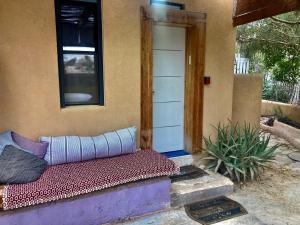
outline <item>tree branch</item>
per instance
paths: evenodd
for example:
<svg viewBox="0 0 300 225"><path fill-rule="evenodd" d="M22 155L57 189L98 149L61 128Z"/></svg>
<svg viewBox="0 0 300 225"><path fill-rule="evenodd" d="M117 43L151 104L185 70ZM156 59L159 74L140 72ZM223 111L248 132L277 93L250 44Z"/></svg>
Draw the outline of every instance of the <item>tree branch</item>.
<svg viewBox="0 0 300 225"><path fill-rule="evenodd" d="M260 38L248 37L243 37L241 36L236 39L240 42L260 41L265 42L273 44L278 44L290 47L299 47L300 45L295 43L289 43L281 41L269 39Z"/></svg>
<svg viewBox="0 0 300 225"><path fill-rule="evenodd" d="M281 34L286 37L288 37L294 39L299 39L300 37L300 36L295 35L291 35L288 33L281 30L277 28L274 28L275 31Z"/></svg>
<svg viewBox="0 0 300 225"><path fill-rule="evenodd" d="M271 17L272 20L282 23L290 25L299 25L300 23L300 21L289 21L281 19L275 17Z"/></svg>

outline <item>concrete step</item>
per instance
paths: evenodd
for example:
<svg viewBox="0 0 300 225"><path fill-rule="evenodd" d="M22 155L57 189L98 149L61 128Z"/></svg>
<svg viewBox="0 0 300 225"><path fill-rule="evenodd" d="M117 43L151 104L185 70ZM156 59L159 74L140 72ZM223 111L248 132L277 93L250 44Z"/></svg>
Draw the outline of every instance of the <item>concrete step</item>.
<svg viewBox="0 0 300 225"><path fill-rule="evenodd" d="M181 181L172 183L171 188L171 207L179 207L188 204L224 195L232 194L234 185L232 181L228 178L221 175L212 173L208 171L205 171L209 174L202 177L194 179Z"/></svg>
<svg viewBox="0 0 300 225"><path fill-rule="evenodd" d="M194 179L181 181L172 183L171 190L171 207L179 207L192 203L203 200L220 196L225 195L232 194L234 185L230 179L219 174L214 173L210 171L204 170L209 174L202 177ZM175 164L179 167L187 165L193 165L202 169L206 168L205 167L205 163L201 154L194 155L190 155L168 158L176 163Z"/></svg>
<svg viewBox="0 0 300 225"><path fill-rule="evenodd" d="M204 170L209 175L205 175L199 178L187 180L180 181L172 183L171 188L171 207L180 207L192 203L203 200L220 196L225 195L232 194L234 185L230 179L219 174L214 173L210 171ZM205 167L201 159L203 157L192 155L178 157L171 158L179 167L187 165L193 165L202 169Z"/></svg>
<svg viewBox="0 0 300 225"><path fill-rule="evenodd" d="M193 162L193 156L191 155L184 155L186 156L181 156L169 158L171 160L179 167L185 166L187 165L191 165Z"/></svg>

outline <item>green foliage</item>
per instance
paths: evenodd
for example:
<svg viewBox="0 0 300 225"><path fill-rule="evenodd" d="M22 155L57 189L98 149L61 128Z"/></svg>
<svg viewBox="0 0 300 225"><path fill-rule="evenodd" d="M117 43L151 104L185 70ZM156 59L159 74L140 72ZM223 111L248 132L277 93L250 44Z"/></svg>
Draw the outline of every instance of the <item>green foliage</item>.
<svg viewBox="0 0 300 225"><path fill-rule="evenodd" d="M273 111L275 118L280 119L286 118L285 117L281 108L279 106L277 107L273 110Z"/></svg>
<svg viewBox="0 0 300 225"><path fill-rule="evenodd" d="M213 168L215 172L218 172L229 176L232 180L240 182L249 179L253 180L260 174L260 168L265 166L266 162L272 161L275 156L275 150L280 146L278 145L268 147L270 136L264 135L260 130L252 128L246 124L242 127L237 124L230 123L227 125L222 125L220 124L215 128L217 132L217 138L215 143L209 138L204 138L207 152L209 157L204 158L211 161L209 168Z"/></svg>
<svg viewBox="0 0 300 225"><path fill-rule="evenodd" d="M282 89L282 88L276 85L269 83L271 82L264 81L263 86L262 94L262 98L265 100L275 101L278 102L289 103L290 98L290 94L286 89Z"/></svg>
<svg viewBox="0 0 300 225"><path fill-rule="evenodd" d="M250 65L250 70L257 72L269 72L273 74L275 80L287 83L295 84L300 77L300 17L299 12L291 12L289 13L283 14L276 17L268 18L244 25L238 27L237 32L237 41L239 53L243 56L251 59L252 65Z"/></svg>

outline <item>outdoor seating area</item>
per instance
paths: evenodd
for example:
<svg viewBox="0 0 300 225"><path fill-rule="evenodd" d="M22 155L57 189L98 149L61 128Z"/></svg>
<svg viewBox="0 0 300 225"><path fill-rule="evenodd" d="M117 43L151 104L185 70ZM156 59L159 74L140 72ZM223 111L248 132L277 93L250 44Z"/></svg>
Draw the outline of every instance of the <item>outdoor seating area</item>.
<svg viewBox="0 0 300 225"><path fill-rule="evenodd" d="M63 0L15 0L0 2L0 225L230 225L299 225L300 213L300 0Z"/></svg>
<svg viewBox="0 0 300 225"><path fill-rule="evenodd" d="M137 216L163 209L170 207L170 188L171 183L168 177L179 172L179 168L169 159L153 150L136 150L135 138L136 129L132 127L92 137L67 136L63 137L43 137L41 142L36 142L25 138L14 132L5 132L0 135L1 159L9 162L2 165L4 171L11 171L6 181L1 175L2 180L8 184L0 186L0 214L1 218L0 224L28 224L28 220L32 224L54 224L50 217L57 217L57 210L70 209L61 211L70 220L65 220L62 224L81 224L82 219L94 220L93 224L112 222L132 216ZM37 171L38 166L35 161L47 162L48 167ZM39 175L31 180L33 172ZM91 204L92 198L100 200ZM31 161L25 161L25 157L31 157ZM78 215L74 214L74 209L79 210ZM98 210L102 211L100 219ZM84 212L89 218L82 216ZM130 203L130 207L123 207ZM25 208L21 212L18 208ZM22 161L21 166L17 161ZM45 209L45 203L49 203ZM143 192L148 192L145 196ZM123 201L123 205L118 203ZM19 156L21 151L23 155ZM29 180L25 179L29 176Z"/></svg>
<svg viewBox="0 0 300 225"><path fill-rule="evenodd" d="M13 184L5 185L2 189L2 196L3 202L2 209L6 210L35 205L52 201L69 198L79 195L101 190L127 183L153 178L172 175L178 171L175 164L161 155L152 150L144 150L130 154L111 158L99 159L83 162L51 166L47 169L37 181L25 184ZM149 164L141 162L151 162Z"/></svg>
<svg viewBox="0 0 300 225"><path fill-rule="evenodd" d="M47 224L82 224L89 220L89 224L95 224L113 222L135 216L139 216L161 210L169 208L171 204L170 189L171 191L171 180L167 177L179 173L179 169L174 162L168 159L164 156L150 149L148 150L139 150L119 156L108 155L103 158L85 161L74 162L64 163L61 162L57 165L50 165L42 174L38 180L29 183L0 185L0 225L12 224L25 225L30 224L34 225ZM11 140L15 145L19 147L10 136L17 137L23 141L26 140L27 148L39 144L22 137L13 132L5 132L0 138L0 142L3 146L6 139ZM110 148L111 152L117 149L118 144L109 142L108 148L102 145L100 149L95 148L95 152L100 151L104 155L103 150ZM55 144L51 143L48 148L48 153L42 155L49 155L55 158ZM73 147L66 149L66 156L77 149ZM118 143L126 150L126 141ZM86 150L81 142L80 147L81 151ZM132 150L132 145L127 145L128 149ZM58 163L51 159L52 164ZM82 157L87 152L81 152ZM44 140L41 144L47 143ZM51 149L51 154L49 154L49 149Z"/></svg>
<svg viewBox="0 0 300 225"><path fill-rule="evenodd" d="M94 224L112 222L132 216L138 216L170 207L170 180L168 176L178 172L176 165L162 155L152 150L140 150L126 153L126 149L132 151L132 138L126 139L123 134L123 142L113 143L111 139L108 145L99 145L99 141L95 143L94 152L102 153L103 158L83 161L83 159L90 149L80 141L81 157L80 162L71 162L55 161L56 148L63 146L54 142L52 137L45 158L49 157L49 166L36 181L18 184L9 184L0 186L1 199L0 204L1 209L0 216L0 224L37 224L53 224L54 220L49 218L58 218L57 224L82 224L84 220ZM73 147L69 147L65 152L66 160L76 150L76 142L73 141ZM113 150L116 154L119 144L124 155L114 156ZM64 222L59 222L58 214L63 213ZM1 142L3 145L5 139L2 134ZM110 149L109 154L105 155L106 149ZM28 166L27 171L35 169ZM63 138L68 141L70 146L70 138ZM9 167L18 166L12 163ZM10 131L4 134L11 135ZM64 150L60 148L60 153Z"/></svg>

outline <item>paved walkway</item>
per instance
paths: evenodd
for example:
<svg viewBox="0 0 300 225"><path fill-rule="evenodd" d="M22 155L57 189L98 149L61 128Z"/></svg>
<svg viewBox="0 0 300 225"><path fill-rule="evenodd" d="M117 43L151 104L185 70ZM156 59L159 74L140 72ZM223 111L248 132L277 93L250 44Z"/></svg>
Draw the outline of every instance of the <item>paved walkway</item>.
<svg viewBox="0 0 300 225"><path fill-rule="evenodd" d="M278 149L276 159L279 163L272 164L267 168L258 181L248 183L240 186L236 186L233 194L228 197L241 203L247 210L250 214L218 223L215 225L300 225L300 164L292 161L286 155L296 150L284 140L273 136L271 140L271 144L280 143L283 145ZM130 225L198 225L200 224L190 219L186 214L183 208L180 208L158 213L134 220L125 222L119 224Z"/></svg>

